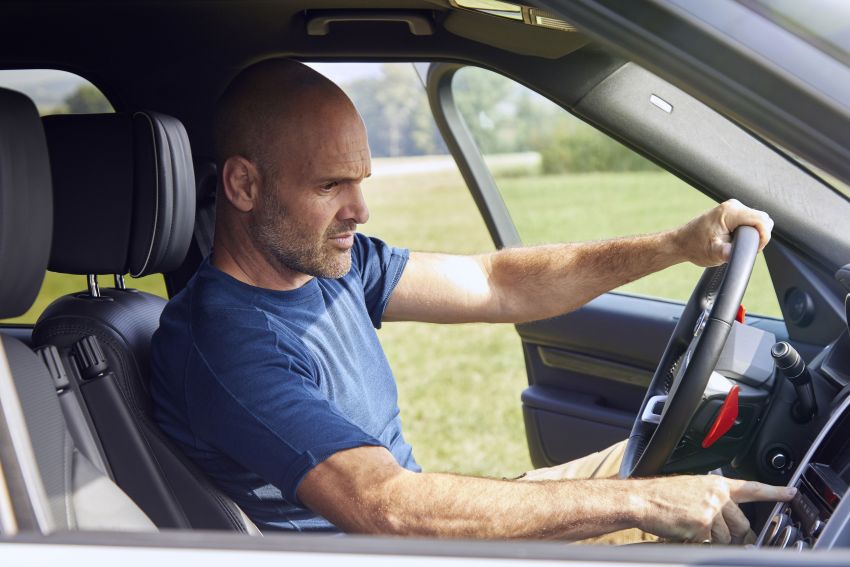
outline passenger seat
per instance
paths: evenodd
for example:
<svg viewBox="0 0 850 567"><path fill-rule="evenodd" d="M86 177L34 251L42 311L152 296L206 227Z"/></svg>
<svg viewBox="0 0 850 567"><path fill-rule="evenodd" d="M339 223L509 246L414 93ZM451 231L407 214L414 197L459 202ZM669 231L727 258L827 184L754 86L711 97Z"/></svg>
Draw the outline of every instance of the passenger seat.
<svg viewBox="0 0 850 567"><path fill-rule="evenodd" d="M108 470L116 482L161 528L223 529L258 535L259 531L243 512L167 439L151 418L150 397L148 392L150 343L166 300L125 286L123 275L129 272L135 277L174 270L181 264L189 245L195 220L195 191L192 160L187 134L178 119L152 112L51 116L44 119L53 177L55 215L49 270L88 276L88 290L58 298L42 314L33 330L33 343L56 346L67 364L80 370L69 377L95 430ZM101 290L95 274L115 274L115 288Z"/></svg>
<svg viewBox="0 0 850 567"><path fill-rule="evenodd" d="M37 473L27 473L25 466L18 467L21 483L26 486L34 517L32 527L45 533L77 529L137 531L156 531L155 526L128 497L78 450L66 426L53 377L39 355L18 339L0 334L3 355L11 372L13 388L4 383L2 405L7 409L16 406L22 408L26 433L18 432L30 440ZM17 92L0 89L0 261L5 277L0 278L0 318L17 317L29 309L38 293L46 270L52 233L52 202L49 164L43 128L35 106L27 97ZM18 464L29 462L30 452L20 444L15 446ZM40 354L48 360L54 361L55 350L50 347ZM13 412L8 410L4 416L11 421ZM9 378L3 371L0 380Z"/></svg>

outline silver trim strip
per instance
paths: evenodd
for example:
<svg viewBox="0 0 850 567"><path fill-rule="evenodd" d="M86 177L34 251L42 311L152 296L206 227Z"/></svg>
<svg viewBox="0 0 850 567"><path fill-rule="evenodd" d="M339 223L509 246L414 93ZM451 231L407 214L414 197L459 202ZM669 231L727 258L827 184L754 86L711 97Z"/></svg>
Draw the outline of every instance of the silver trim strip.
<svg viewBox="0 0 850 567"><path fill-rule="evenodd" d="M662 413L656 414L653 410L659 402L664 403L664 408L666 408L666 403L668 399L668 395L657 395L651 397L647 402L641 417L641 421L648 423L652 423L656 424L660 423L664 411L662 408Z"/></svg>
<svg viewBox="0 0 850 567"><path fill-rule="evenodd" d="M5 481L2 464L0 462L0 534L7 536L15 536L18 532L18 527L11 500L8 488Z"/></svg>
<svg viewBox="0 0 850 567"><path fill-rule="evenodd" d="M157 232L159 220L160 181L159 170L160 165L157 152L156 135L156 126L149 114L142 112L136 112L132 117L143 116L147 119L151 127L154 161L156 173L155 177L156 183L155 199L154 218L154 225L151 234L149 249L145 261L139 271L129 274L133 277L138 277L145 272L150 262L154 248Z"/></svg>
<svg viewBox="0 0 850 567"><path fill-rule="evenodd" d="M11 440L24 481L28 497L41 532L46 534L53 530L54 523L47 504L48 500L37 463L21 405L17 393L2 338L0 340L0 400Z"/></svg>

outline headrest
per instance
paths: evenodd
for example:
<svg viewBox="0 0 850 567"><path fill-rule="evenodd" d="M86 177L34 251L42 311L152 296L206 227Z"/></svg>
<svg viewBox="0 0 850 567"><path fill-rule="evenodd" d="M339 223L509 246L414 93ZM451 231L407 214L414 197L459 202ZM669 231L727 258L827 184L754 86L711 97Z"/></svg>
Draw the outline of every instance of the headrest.
<svg viewBox="0 0 850 567"><path fill-rule="evenodd" d="M185 129L177 119L153 112L115 114L59 115L44 118L52 174L55 218L49 270L74 274L129 274L138 277L152 273L173 271L182 263L189 246L194 226L195 206L195 188L190 146Z"/></svg>
<svg viewBox="0 0 850 567"><path fill-rule="evenodd" d="M0 318L19 316L29 309L40 289L47 265L49 255L53 220L50 170L44 131L36 108L30 99L16 92L0 88L0 263L4 276L0 278Z"/></svg>

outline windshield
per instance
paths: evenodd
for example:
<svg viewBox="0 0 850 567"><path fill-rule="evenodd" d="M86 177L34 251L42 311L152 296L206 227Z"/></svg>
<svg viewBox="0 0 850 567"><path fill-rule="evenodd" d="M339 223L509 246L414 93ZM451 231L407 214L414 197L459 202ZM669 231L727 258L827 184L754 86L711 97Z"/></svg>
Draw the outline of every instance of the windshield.
<svg viewBox="0 0 850 567"><path fill-rule="evenodd" d="M850 65L850 2L843 0L737 0L742 4L791 32L818 49L845 64Z"/></svg>

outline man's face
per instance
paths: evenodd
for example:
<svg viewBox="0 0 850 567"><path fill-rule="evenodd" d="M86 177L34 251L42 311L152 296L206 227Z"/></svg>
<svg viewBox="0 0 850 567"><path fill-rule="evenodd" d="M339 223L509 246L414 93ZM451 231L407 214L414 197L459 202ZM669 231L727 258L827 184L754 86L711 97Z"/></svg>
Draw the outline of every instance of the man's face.
<svg viewBox="0 0 850 567"><path fill-rule="evenodd" d="M274 176L266 175L260 194L260 201L252 216L251 233L268 260L281 269L324 278L338 278L347 274L351 266L351 251L357 224L366 223L369 215L359 184L372 172L365 127L353 108L343 105L324 108L319 122L306 120L304 125L292 124L288 126L289 140L297 139L297 143L280 144L282 152Z"/></svg>

